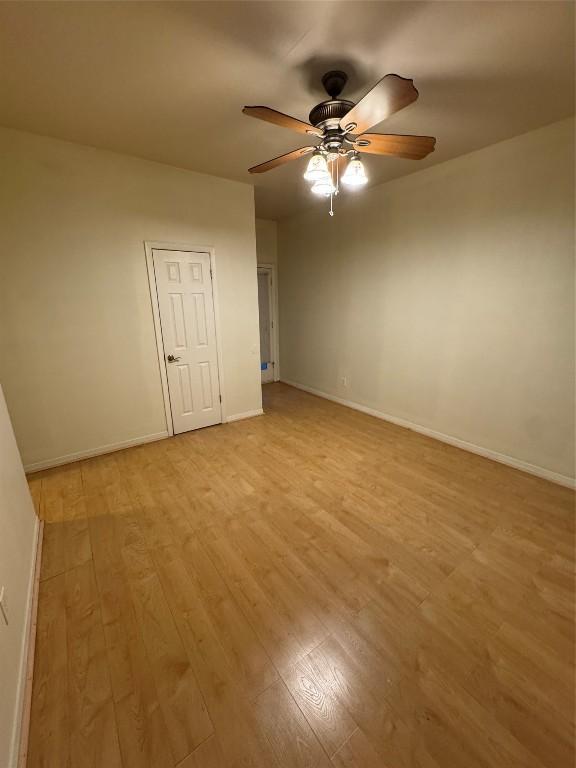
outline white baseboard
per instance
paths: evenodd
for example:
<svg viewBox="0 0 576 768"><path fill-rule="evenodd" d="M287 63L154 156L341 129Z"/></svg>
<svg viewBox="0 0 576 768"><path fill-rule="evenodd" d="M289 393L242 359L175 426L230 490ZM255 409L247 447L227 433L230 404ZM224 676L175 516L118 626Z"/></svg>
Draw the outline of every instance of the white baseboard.
<svg viewBox="0 0 576 768"><path fill-rule="evenodd" d="M46 460L25 465L24 468L26 473L31 473L89 458L121 450L143 444L163 439L170 436L168 430L147 435L116 443L104 445L96 448L69 454Z"/></svg>
<svg viewBox="0 0 576 768"><path fill-rule="evenodd" d="M227 416L223 419L223 423L228 423L240 420L254 417L258 416L263 415L263 408L245 412L231 415Z"/></svg>
<svg viewBox="0 0 576 768"><path fill-rule="evenodd" d="M28 474L86 459L140 445L156 441L169 437L170 433L166 430L164 431L135 438L129 440L102 446L84 451L64 455L56 458L28 464L24 466L25 472ZM258 416L263 414L263 408L227 416L223 418L223 423L233 422L239 420Z"/></svg>
<svg viewBox="0 0 576 768"><path fill-rule="evenodd" d="M18 685L16 710L17 714L14 724L10 754L10 768L25 767L25 756L23 763L22 752L27 752L32 686L32 680L37 619L38 597L43 531L43 522L37 518L34 533L34 544L32 554L26 606L26 624L23 635L21 652L19 681Z"/></svg>
<svg viewBox="0 0 576 768"><path fill-rule="evenodd" d="M457 438L371 408L355 402L338 397L299 383L283 379L282 382L296 388L386 421L473 453L558 484L572 489L576 489L576 479L552 471L515 458L468 442Z"/></svg>

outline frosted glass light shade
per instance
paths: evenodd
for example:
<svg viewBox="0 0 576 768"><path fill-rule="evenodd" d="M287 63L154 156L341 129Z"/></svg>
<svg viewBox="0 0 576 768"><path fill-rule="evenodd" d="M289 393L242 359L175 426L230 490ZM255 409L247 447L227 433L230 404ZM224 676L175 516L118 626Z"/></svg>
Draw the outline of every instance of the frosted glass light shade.
<svg viewBox="0 0 576 768"><path fill-rule="evenodd" d="M304 178L309 181L316 181L328 179L330 175L325 157L320 152L314 152L309 161L306 170L304 174Z"/></svg>
<svg viewBox="0 0 576 768"><path fill-rule="evenodd" d="M351 159L348 164L345 172L341 179L342 183L348 186L355 187L361 186L367 183L368 180L365 171L362 161L356 156Z"/></svg>
<svg viewBox="0 0 576 768"><path fill-rule="evenodd" d="M336 191L336 189L329 175L327 179L322 179L315 182L311 189L313 193L320 195L328 196Z"/></svg>

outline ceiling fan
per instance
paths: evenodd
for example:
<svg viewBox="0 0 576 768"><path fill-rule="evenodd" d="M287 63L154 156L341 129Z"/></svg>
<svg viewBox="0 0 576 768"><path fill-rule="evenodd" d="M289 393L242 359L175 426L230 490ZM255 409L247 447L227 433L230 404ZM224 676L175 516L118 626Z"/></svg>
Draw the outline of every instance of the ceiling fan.
<svg viewBox="0 0 576 768"><path fill-rule="evenodd" d="M357 104L339 97L348 79L345 72L334 70L326 73L322 78L322 84L330 98L314 106L309 115L309 124L265 106L245 106L242 111L247 115L320 139L316 145L302 147L250 168L249 173L261 173L312 153L304 177L313 183L312 192L331 197L339 192L339 181L351 187L364 185L368 181L359 153L366 153L412 159L422 159L435 149L435 137L370 133L365 131L407 106L418 98L418 93L411 80L392 74L385 75ZM340 168L343 163L348 164L340 180Z"/></svg>

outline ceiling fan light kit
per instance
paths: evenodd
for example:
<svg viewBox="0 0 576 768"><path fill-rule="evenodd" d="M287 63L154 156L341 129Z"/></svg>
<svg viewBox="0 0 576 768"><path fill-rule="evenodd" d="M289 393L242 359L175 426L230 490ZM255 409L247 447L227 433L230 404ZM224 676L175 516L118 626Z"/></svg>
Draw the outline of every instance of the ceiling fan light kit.
<svg viewBox="0 0 576 768"><path fill-rule="evenodd" d="M311 153L304 175L305 180L312 182L311 191L316 194L330 197L330 215L333 215L333 197L339 193L339 174L341 162L348 161L341 182L352 189L366 185L368 179L359 152L413 159L422 159L434 150L436 138L425 136L378 134L367 134L367 130L404 108L417 99L418 93L411 80L392 74L385 75L357 104L339 97L347 81L347 74L339 70L332 70L323 76L322 83L330 98L316 105L309 114L309 124L264 106L247 106L243 108L244 114L321 139L317 146L306 146L250 168L249 173L261 173Z"/></svg>
<svg viewBox="0 0 576 768"><path fill-rule="evenodd" d="M336 193L337 189L332 180L330 176L325 179L319 180L314 183L311 187L311 191L316 194L321 195L327 196L327 197Z"/></svg>
<svg viewBox="0 0 576 768"><path fill-rule="evenodd" d="M310 159L303 177L308 181L316 182L317 181L328 178L330 175L327 160L324 154L319 150L315 150Z"/></svg>
<svg viewBox="0 0 576 768"><path fill-rule="evenodd" d="M368 181L363 164L357 152L352 155L352 156L342 177L342 183L347 186L354 188L364 186Z"/></svg>

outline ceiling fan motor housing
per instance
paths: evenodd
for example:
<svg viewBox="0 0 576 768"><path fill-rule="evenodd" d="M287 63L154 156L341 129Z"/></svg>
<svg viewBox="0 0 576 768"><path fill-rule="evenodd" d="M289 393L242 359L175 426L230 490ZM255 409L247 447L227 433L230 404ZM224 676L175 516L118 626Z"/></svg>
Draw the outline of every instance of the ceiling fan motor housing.
<svg viewBox="0 0 576 768"><path fill-rule="evenodd" d="M339 125L340 119L346 115L353 107L354 103L350 101L342 99L331 99L320 103L313 108L309 115L309 121L313 126L321 128L335 128Z"/></svg>
<svg viewBox="0 0 576 768"><path fill-rule="evenodd" d="M331 98L322 102L314 107L309 114L309 121L314 126L323 129L329 129L334 130L338 129L340 120L354 106L353 102L343 99L338 98L346 83L348 78L345 72L338 70L333 70L324 74L322 78L322 85Z"/></svg>

